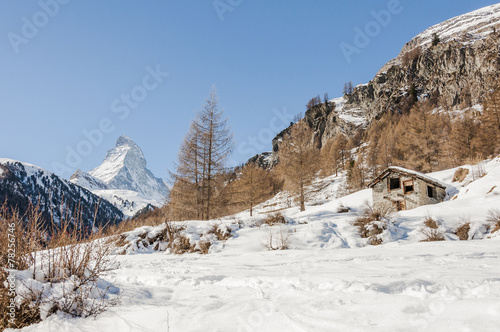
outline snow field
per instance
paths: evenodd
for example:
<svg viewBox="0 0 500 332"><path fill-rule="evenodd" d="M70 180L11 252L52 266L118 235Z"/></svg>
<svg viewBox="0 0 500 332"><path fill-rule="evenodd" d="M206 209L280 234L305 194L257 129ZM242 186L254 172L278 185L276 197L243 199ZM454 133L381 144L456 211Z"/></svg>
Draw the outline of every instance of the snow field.
<svg viewBox="0 0 500 332"><path fill-rule="evenodd" d="M173 255L166 251L155 251L152 245L142 246L137 240L154 238L162 230L162 226L142 227L126 234L126 255L115 256L121 267L104 275L103 282L111 284L119 295L119 304L93 319L73 319L60 314L49 317L41 323L24 329L28 331L133 331L497 331L500 324L500 236L485 227L488 211L500 207L500 158L473 166L462 166L470 169L469 175L460 183L450 183L456 168L429 175L447 184L450 199L442 203L400 212L391 217L392 224L383 235L383 245L369 246L366 239L361 238L352 222L363 209L365 201L371 202L371 190L364 190L339 198L333 198L341 192L344 176L330 177L317 182L310 188L313 199L305 212L299 212L296 207L289 208L289 197L284 193L258 206L252 218L247 210L231 217L210 221L187 221L183 233L193 243L200 241L214 224L231 229L234 236L226 241L214 240L208 255L193 254ZM291 234L289 250L269 252L263 245L268 231L280 227L261 224L267 213L277 209L286 216L288 223L281 226ZM435 217L447 241L421 243L423 222L428 215ZM469 241L458 241L453 232L465 220L470 221ZM349 206L350 212L338 213L339 205Z"/></svg>
<svg viewBox="0 0 500 332"><path fill-rule="evenodd" d="M193 254L178 256L156 253L118 256L121 268L110 273L105 279L120 289L121 303L95 319L69 319L61 315L52 316L38 325L26 328L25 331L169 331L193 331L388 331L420 331L429 330L452 331L495 331L500 321L499 241L444 241L435 243L391 244L383 246L349 249L262 251L236 255L224 252L204 256Z"/></svg>

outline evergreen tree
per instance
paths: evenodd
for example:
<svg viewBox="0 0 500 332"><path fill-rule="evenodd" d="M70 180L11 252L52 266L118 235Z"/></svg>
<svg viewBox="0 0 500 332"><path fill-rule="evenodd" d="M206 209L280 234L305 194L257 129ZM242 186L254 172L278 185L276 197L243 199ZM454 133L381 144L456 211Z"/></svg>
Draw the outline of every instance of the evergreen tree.
<svg viewBox="0 0 500 332"><path fill-rule="evenodd" d="M435 46L440 43L440 39L438 35L435 33L433 33L432 38L433 36L432 42L432 46Z"/></svg>

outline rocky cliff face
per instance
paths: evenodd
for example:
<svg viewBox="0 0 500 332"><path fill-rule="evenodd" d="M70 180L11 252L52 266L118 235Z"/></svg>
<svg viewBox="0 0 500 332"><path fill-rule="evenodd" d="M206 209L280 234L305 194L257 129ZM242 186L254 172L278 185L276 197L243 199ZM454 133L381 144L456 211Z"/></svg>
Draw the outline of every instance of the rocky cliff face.
<svg viewBox="0 0 500 332"><path fill-rule="evenodd" d="M369 122L387 110L397 110L401 107L400 103L408 94L410 87L414 84L418 99L436 98L440 105L452 107L465 107L477 104L483 101L484 92L490 90L498 80L500 69L500 4L495 4L448 20L427 29L404 45L399 55L382 67L374 78L369 83L355 88L352 94L347 96L346 108L358 107L366 110ZM431 45L435 35L441 40L436 46Z"/></svg>
<svg viewBox="0 0 500 332"><path fill-rule="evenodd" d="M356 86L350 94L332 100L327 104L320 104L307 111L303 120L313 129L311 144L317 148L321 148L327 140L341 133L352 135L360 129L368 126L385 112L390 111L397 112L405 109L413 85L415 91L414 96L420 100L430 99L439 105L448 107L463 108L482 103L486 91L490 91L498 82L500 70L500 4L495 4L451 19L429 28L404 45L399 55L384 65L369 83ZM273 142L273 154L275 159L284 135L292 129L288 127L276 136ZM441 41L436 45L431 45L435 33Z"/></svg>
<svg viewBox="0 0 500 332"><path fill-rule="evenodd" d="M388 110L396 111L402 107L401 103L408 94L411 86L415 85L416 95L420 99L436 98L440 105L452 107L468 107L482 102L485 92L493 88L499 76L500 70L500 56L499 52L500 38L500 32L494 32L484 38L471 43L464 43L458 40L453 40L424 48L415 48L407 53L403 53L398 56L401 60L393 60L387 70L378 73L373 80L366 85L356 87L351 95L347 96L346 108L358 107L366 110L369 122Z"/></svg>

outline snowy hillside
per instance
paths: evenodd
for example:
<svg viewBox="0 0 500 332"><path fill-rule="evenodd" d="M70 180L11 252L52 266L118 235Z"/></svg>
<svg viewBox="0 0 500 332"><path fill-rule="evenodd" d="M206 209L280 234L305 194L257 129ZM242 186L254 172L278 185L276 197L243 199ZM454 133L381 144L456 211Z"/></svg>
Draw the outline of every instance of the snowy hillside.
<svg viewBox="0 0 500 332"><path fill-rule="evenodd" d="M433 34L437 34L442 42L446 42L453 39L463 42L470 42L482 38L492 32L494 27L500 27L500 4L495 4L450 19L435 25L427 29L413 38L406 46L406 50L419 46L429 46L433 38Z"/></svg>
<svg viewBox="0 0 500 332"><path fill-rule="evenodd" d="M109 150L102 164L87 173L83 172L79 170L71 177L70 181L90 190L99 195L109 200L122 210L125 215L132 216L139 210L148 204L159 207L163 205L168 192L168 188L162 179L156 178L153 174L147 167L146 160L141 149L129 138L125 136L120 136L117 141L115 147Z"/></svg>
<svg viewBox="0 0 500 332"><path fill-rule="evenodd" d="M345 176L331 177L318 181L308 189L313 198L305 212L299 212L284 193L257 207L258 212L279 210L286 216L287 224L270 226L262 222L267 212L250 217L248 210L230 217L209 221L190 221L182 223L182 235L199 248L209 240L212 244L207 255L194 254L174 255L162 238L164 226L142 227L123 235L117 248L119 268L105 276L106 281L120 296L120 303L95 319L69 319L62 315L54 315L39 324L23 329L27 331L92 331L97 330L113 331L368 331L495 331L500 323L500 264L500 231L495 232L486 220L489 210L500 207L500 158L472 166L462 166L470 172L461 182L451 182L456 169L430 174L448 185L449 201L401 212L391 217L392 225L383 233L383 245L372 246L360 237L353 221L371 199L370 189L340 197ZM429 216L435 217L446 240L437 242L421 242L424 220ZM289 235L289 250L268 251L265 246L271 234L278 238L281 232ZM454 232L465 220L470 223L469 241L458 241ZM214 227L224 234L232 234L229 239L219 239L213 232ZM340 211L339 207L348 207L350 212Z"/></svg>

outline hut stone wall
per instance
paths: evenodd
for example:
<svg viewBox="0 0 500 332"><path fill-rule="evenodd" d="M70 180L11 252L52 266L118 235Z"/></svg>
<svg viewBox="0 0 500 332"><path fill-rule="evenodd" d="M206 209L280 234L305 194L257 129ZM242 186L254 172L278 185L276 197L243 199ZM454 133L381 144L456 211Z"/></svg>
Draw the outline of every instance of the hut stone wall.
<svg viewBox="0 0 500 332"><path fill-rule="evenodd" d="M375 208L386 206L393 211L412 209L424 205L431 204L435 204L443 201L446 195L446 190L432 183L416 177L391 171L386 176L372 186L373 200L373 204Z"/></svg>

